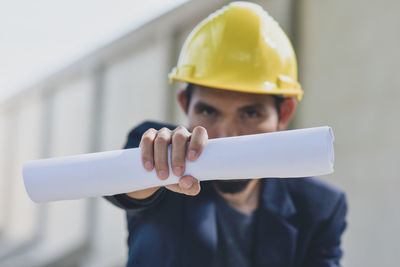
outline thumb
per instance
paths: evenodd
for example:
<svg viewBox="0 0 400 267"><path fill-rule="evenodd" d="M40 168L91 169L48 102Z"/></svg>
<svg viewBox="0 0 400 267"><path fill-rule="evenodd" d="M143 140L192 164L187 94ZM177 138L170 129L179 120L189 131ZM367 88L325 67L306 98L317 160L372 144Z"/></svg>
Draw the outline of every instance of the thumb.
<svg viewBox="0 0 400 267"><path fill-rule="evenodd" d="M181 178L178 184L166 185L165 187L171 191L187 195L193 196L197 195L200 191L200 185L199 181L192 176L187 175L182 177Z"/></svg>

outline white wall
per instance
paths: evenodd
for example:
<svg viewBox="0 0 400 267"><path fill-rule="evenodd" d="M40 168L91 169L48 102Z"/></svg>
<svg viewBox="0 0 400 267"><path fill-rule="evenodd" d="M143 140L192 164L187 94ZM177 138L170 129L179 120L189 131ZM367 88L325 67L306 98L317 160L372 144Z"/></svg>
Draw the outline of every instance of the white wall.
<svg viewBox="0 0 400 267"><path fill-rule="evenodd" d="M40 136L42 135L41 122L42 124L41 116L43 112L40 97L36 96L28 96L19 101L9 108L5 109L2 132L6 139L3 143L4 154L1 171L2 186L6 188L1 188L2 194L2 212L3 232L0 239L0 257L18 249L24 244L34 238L38 227L38 211L39 207L32 202L28 197L25 191L22 178L22 166L25 161L40 158L42 145Z"/></svg>
<svg viewBox="0 0 400 267"><path fill-rule="evenodd" d="M168 87L166 80L166 75L169 49L167 45L161 40L149 40L149 44L144 44L136 47L127 53L121 56L106 67L104 78L104 115L102 127L102 150L110 150L122 148L126 140L127 134L133 126L145 120L166 120L166 98Z"/></svg>
<svg viewBox="0 0 400 267"><path fill-rule="evenodd" d="M6 115L0 106L0 163L1 161L0 170L0 236L4 231L5 233L6 215L6 210L8 209L8 205L6 205L6 196L5 198L6 190L6 183L7 183L5 175L6 169L5 165L6 163L6 155L7 151L6 146L6 137L7 139L5 128L6 130L7 125L6 120Z"/></svg>
<svg viewBox="0 0 400 267"><path fill-rule="evenodd" d="M400 147L398 139L400 128L399 119L400 109L397 103L400 96L400 81L398 73L400 66L400 35L398 30L400 26L399 12L400 2L395 0L375 1L319 1L307 0L301 2L298 41L301 80L305 91L304 100L300 105L297 127L329 125L333 127L336 138L335 146L336 154L335 174L324 178L346 190L349 203L348 227L344 242L346 266L398 266L400 247L398 243L400 232L398 228L400 224L399 196L400 178L397 167L399 158L398 153Z"/></svg>
<svg viewBox="0 0 400 267"><path fill-rule="evenodd" d="M92 99L94 90L94 86L92 80L92 76L87 76L74 78L69 81L56 86L49 95L50 107L49 106L50 118L49 125L51 126L48 143L49 148L47 157L55 157L86 153L90 152L91 123ZM45 234L42 246L40 250L43 255L52 254L55 258L74 250L77 247L84 242L86 229L85 224L88 219L86 215L87 211L87 200L75 200L73 201L61 201L46 204L47 217Z"/></svg>

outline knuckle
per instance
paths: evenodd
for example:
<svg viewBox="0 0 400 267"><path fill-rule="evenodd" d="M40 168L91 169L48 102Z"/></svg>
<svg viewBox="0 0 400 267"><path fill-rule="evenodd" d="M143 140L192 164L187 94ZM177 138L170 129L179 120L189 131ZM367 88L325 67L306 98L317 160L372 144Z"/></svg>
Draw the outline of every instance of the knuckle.
<svg viewBox="0 0 400 267"><path fill-rule="evenodd" d="M160 135L161 134L166 134L171 132L171 130L165 127L162 128L158 131Z"/></svg>
<svg viewBox="0 0 400 267"><path fill-rule="evenodd" d="M201 126L197 126L193 132L193 134L191 138L190 147L196 149L201 149L206 143L208 139L208 137L207 132L205 128Z"/></svg>
<svg viewBox="0 0 400 267"><path fill-rule="evenodd" d="M175 143L176 142L185 142L187 140L187 136L184 134L180 132L176 132L172 137L172 141Z"/></svg>
<svg viewBox="0 0 400 267"><path fill-rule="evenodd" d="M195 137L194 139L199 140L199 142L206 142L208 138L208 136L207 132L205 128L201 126L197 126L194 130L192 136L192 138Z"/></svg>
<svg viewBox="0 0 400 267"><path fill-rule="evenodd" d="M194 132L195 131L199 133L207 133L206 129L202 126L197 126L194 128Z"/></svg>
<svg viewBox="0 0 400 267"><path fill-rule="evenodd" d="M155 142L156 145L164 145L169 143L169 139L168 137L163 135L161 135L157 136L157 137L154 142Z"/></svg>
<svg viewBox="0 0 400 267"><path fill-rule="evenodd" d="M180 125L174 129L176 130L174 131L187 131L187 130L184 126Z"/></svg>
<svg viewBox="0 0 400 267"><path fill-rule="evenodd" d="M141 140L141 144L149 144L153 142L154 138L149 135L144 135Z"/></svg>
<svg viewBox="0 0 400 267"><path fill-rule="evenodd" d="M171 160L173 165L178 166L182 166L186 163L184 161L184 156L182 155L176 155L172 156Z"/></svg>
<svg viewBox="0 0 400 267"><path fill-rule="evenodd" d="M153 128L149 128L149 129L145 131L144 135L151 134L155 134L153 133L158 132Z"/></svg>
<svg viewBox="0 0 400 267"><path fill-rule="evenodd" d="M142 136L141 139L141 143L148 143L153 141L155 137L156 130L152 128L148 129Z"/></svg>
<svg viewBox="0 0 400 267"><path fill-rule="evenodd" d="M157 138L156 136L155 142L163 144L164 143L169 143L170 141L171 135L171 131L165 127L158 131Z"/></svg>

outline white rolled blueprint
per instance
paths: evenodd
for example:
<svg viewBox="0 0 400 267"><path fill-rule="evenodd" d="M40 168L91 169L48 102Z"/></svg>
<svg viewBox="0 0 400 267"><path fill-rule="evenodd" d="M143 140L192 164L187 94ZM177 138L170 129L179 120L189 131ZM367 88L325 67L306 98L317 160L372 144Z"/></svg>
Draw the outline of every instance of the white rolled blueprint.
<svg viewBox="0 0 400 267"><path fill-rule="evenodd" d="M194 162L186 162L185 175L191 175L200 180L214 180L270 178L283 178L316 176L332 173L334 160L333 139L333 134L330 127L321 127L233 137L213 139L209 140L199 158ZM143 168L139 148L128 149L32 161L26 163L23 168L24 183L28 194L34 202L43 202L111 195L130 192L153 187L177 183L180 178L172 175L167 179L163 181L157 178L155 171L148 172Z"/></svg>

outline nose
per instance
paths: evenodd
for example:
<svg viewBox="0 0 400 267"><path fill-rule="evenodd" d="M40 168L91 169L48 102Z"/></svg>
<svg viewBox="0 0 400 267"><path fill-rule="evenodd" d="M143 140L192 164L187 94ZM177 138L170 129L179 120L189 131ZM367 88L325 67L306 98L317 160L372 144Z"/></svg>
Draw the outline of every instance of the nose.
<svg viewBox="0 0 400 267"><path fill-rule="evenodd" d="M234 123L226 122L221 122L220 124L219 122L218 128L216 134L217 135L216 138L229 137L237 136L240 135L239 127L237 127Z"/></svg>

